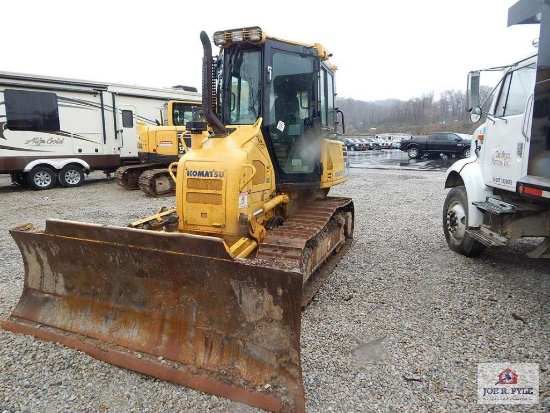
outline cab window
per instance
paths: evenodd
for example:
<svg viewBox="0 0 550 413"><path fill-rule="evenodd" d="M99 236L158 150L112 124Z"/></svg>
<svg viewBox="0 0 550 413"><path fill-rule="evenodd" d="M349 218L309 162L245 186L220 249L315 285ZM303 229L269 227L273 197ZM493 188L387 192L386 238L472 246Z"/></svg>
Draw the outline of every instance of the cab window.
<svg viewBox="0 0 550 413"><path fill-rule="evenodd" d="M525 103L528 97L533 91L535 82L536 68L533 64L532 65L516 70L507 74L504 80L497 102L495 109L495 115L501 117L517 115L523 113L525 109Z"/></svg>
<svg viewBox="0 0 550 413"><path fill-rule="evenodd" d="M288 53L278 49L273 55L272 82L270 82L268 123L273 142L277 149L277 161L285 173L310 173L314 170L317 161L315 158L318 154L313 151L306 155L299 146L303 143L301 139L305 132L306 120L313 118L315 107L314 97L317 85L314 80L313 61L311 57Z"/></svg>
<svg viewBox="0 0 550 413"><path fill-rule="evenodd" d="M260 110L260 54L257 50L251 49L249 50L240 50L231 57L231 68L229 94L229 124L251 124L255 123L259 116Z"/></svg>

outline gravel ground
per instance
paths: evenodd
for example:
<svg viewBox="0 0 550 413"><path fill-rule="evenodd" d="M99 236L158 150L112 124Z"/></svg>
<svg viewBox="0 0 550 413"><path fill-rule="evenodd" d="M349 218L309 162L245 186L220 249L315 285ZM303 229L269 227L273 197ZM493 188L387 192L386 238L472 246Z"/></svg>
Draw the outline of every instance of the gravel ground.
<svg viewBox="0 0 550 413"><path fill-rule="evenodd" d="M447 248L441 228L441 210L446 192L443 187L444 172L352 169L352 180L331 191L333 195L352 196L355 202L356 220L354 244L302 316L301 357L308 412L374 412L550 411L550 321L549 317L550 273L549 260L532 260L523 255L535 245L535 240L521 240L507 250L486 252L481 258L469 259L455 254ZM260 410L110 365L59 345L0 330L0 412L256 412ZM126 191L94 172L82 187L39 192L11 186L8 178L0 176L0 192L3 219L0 224L0 319L7 318L21 294L24 272L19 252L7 230L29 221L41 230L48 217L120 225L150 215L164 205L171 206L175 198L149 199L139 192ZM477 365L484 362L521 362L538 363L540 367L540 401L539 405L507 406L477 405Z"/></svg>

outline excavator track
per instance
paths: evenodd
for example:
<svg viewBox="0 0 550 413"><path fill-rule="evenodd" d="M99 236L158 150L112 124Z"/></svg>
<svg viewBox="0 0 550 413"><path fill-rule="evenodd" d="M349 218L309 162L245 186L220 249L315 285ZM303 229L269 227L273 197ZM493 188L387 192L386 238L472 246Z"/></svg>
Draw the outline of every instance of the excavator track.
<svg viewBox="0 0 550 413"><path fill-rule="evenodd" d="M139 178L139 188L147 195L151 197L159 197L175 195L175 188L176 184L171 177L167 168L159 168L157 169L151 169L143 172Z"/></svg>
<svg viewBox="0 0 550 413"><path fill-rule="evenodd" d="M303 292L301 305L304 309L313 298L340 259L351 246L353 229L353 201L349 198L339 198L332 197L322 200L317 200L304 205L297 214L280 226L271 230L259 246L258 253L258 258L272 262L275 268L285 271L297 271L303 275Z"/></svg>
<svg viewBox="0 0 550 413"><path fill-rule="evenodd" d="M120 186L126 189L131 190L135 190L140 189L139 182L140 175L145 171L155 167L159 167L159 164L138 164L136 165L132 165L122 166L117 169L114 174L115 182Z"/></svg>

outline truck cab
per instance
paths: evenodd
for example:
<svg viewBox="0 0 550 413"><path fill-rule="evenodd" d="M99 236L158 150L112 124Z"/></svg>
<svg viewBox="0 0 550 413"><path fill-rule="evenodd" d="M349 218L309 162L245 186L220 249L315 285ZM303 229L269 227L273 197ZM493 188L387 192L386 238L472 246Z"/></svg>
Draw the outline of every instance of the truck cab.
<svg viewBox="0 0 550 413"><path fill-rule="evenodd" d="M490 105L480 101L481 72L495 72L494 68L470 72L468 79L468 109L473 123L483 121L473 134L473 155L452 165L446 173L445 188L451 188L444 203L443 214L443 228L449 247L456 252L469 256L479 255L488 247L505 247L520 237L543 237L543 242L528 255L534 258L550 256L550 124L549 119L550 96L547 85L550 79L550 56L547 52L550 47L550 5L534 0L521 0L509 9L508 25L536 23L541 24L538 51L502 68L502 76L489 97L492 98Z"/></svg>

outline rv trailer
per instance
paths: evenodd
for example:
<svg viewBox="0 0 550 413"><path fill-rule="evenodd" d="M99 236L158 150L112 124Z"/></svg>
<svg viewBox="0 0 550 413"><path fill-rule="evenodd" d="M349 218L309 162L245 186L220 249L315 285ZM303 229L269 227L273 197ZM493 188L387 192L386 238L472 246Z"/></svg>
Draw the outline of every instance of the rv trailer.
<svg viewBox="0 0 550 413"><path fill-rule="evenodd" d="M84 179L84 175L96 169L110 174L123 165L138 163L138 144L137 121L152 125L163 123L162 110L167 101L175 99L201 102L201 96L195 88L179 86L172 88L155 88L6 72L0 72L0 174L10 174L14 183L28 184L35 189L50 189L58 183L64 187L80 186Z"/></svg>

